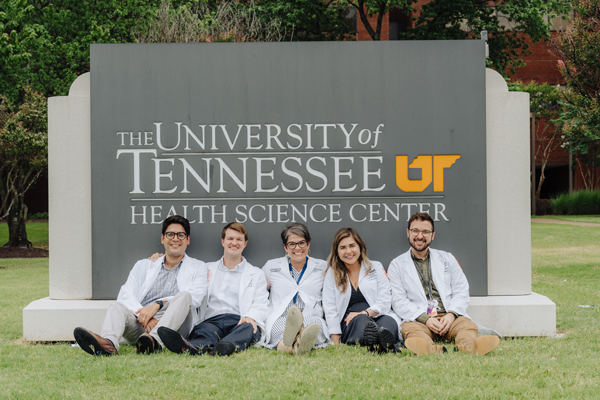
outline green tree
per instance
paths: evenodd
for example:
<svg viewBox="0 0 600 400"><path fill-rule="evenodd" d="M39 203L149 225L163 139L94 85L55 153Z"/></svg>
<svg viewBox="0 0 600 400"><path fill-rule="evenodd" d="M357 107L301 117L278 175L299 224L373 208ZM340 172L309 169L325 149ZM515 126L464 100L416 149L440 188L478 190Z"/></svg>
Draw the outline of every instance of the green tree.
<svg viewBox="0 0 600 400"><path fill-rule="evenodd" d="M434 0L423 5L415 21L415 26L403 35L403 39L430 40L475 39L480 38L480 32L484 30L488 31L488 38L490 66L505 76L507 68L514 73L516 67L524 66L522 56L531 53L529 49L528 38L533 42L548 39L550 24L546 18L566 14L570 11L569 0L504 0L493 2L486 0Z"/></svg>
<svg viewBox="0 0 600 400"><path fill-rule="evenodd" d="M20 105L10 102L4 97L0 97L0 218L6 218L9 230L9 241L4 245L32 248L31 243L27 238L25 226L28 210L24 202L24 194L47 167L47 104L45 96L25 88L23 101Z"/></svg>
<svg viewBox="0 0 600 400"><path fill-rule="evenodd" d="M346 22L345 17L345 9L342 7L336 7L333 0L261 0L256 2L256 7L258 12L262 13L269 18L275 18L282 21L282 29L286 36L286 40L303 41L325 41L350 39L354 37L349 32L349 27Z"/></svg>
<svg viewBox="0 0 600 400"><path fill-rule="evenodd" d="M600 164L600 3L596 0L573 0L575 15L572 26L566 31L560 34L553 43L555 50L559 57L559 68L567 83L567 89L561 99L561 110L558 122L562 123L563 133L563 146L568 149L575 158L581 172L585 187L591 189L599 187L600 179L598 168Z"/></svg>
<svg viewBox="0 0 600 400"><path fill-rule="evenodd" d="M372 40L381 40L381 35L384 15L392 9L406 10L407 14L411 10L410 5L417 0L340 0L336 3L340 6L351 6L356 9L360 19ZM377 14L377 17L374 25L369 22L369 17L372 17Z"/></svg>
<svg viewBox="0 0 600 400"><path fill-rule="evenodd" d="M26 87L30 87L48 97L67 94L70 86L77 76L89 71L89 44L94 43L111 43L134 42L133 28L145 22L151 12L158 4L158 0L5 0L0 2L0 93L17 102L23 101Z"/></svg>

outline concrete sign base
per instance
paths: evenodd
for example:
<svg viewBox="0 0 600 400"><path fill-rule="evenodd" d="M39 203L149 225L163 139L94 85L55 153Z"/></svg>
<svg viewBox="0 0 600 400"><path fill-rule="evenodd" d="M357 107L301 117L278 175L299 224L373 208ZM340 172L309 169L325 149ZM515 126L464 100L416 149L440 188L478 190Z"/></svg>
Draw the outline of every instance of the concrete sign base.
<svg viewBox="0 0 600 400"><path fill-rule="evenodd" d="M506 336L554 336L556 327L556 305L547 297L531 292L531 234L529 204L529 98L527 93L509 92L504 79L495 71L487 70L486 80L487 176L488 297L472 297L468 312L479 324L496 330ZM79 325L95 331L100 331L106 310L112 302L86 300L92 298L91 235L90 96L89 74L84 74L73 83L69 96L49 98L49 122L50 244L52 248L50 259L50 297L32 302L23 311L23 335L25 341L73 341L72 330ZM76 235L78 246L72 246L72 242L64 239ZM66 195L71 201L64 201Z"/></svg>

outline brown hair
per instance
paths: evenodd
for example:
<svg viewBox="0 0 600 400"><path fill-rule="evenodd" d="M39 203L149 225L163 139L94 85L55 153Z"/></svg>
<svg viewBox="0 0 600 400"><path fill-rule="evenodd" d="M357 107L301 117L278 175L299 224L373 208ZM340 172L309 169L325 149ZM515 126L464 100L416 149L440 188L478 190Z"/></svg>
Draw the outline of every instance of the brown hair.
<svg viewBox="0 0 600 400"><path fill-rule="evenodd" d="M287 245L287 241L289 236L293 234L304 238L307 242L311 242L311 237L307 227L304 224L295 222L297 223L290 223L284 227L281 233L281 238L284 245Z"/></svg>
<svg viewBox="0 0 600 400"><path fill-rule="evenodd" d="M246 229L244 225L238 222L231 222L224 227L222 231L221 238L224 239L226 235L226 231L227 229L231 229L240 233L244 234L246 242L248 239L248 234Z"/></svg>
<svg viewBox="0 0 600 400"><path fill-rule="evenodd" d="M372 265L368 258L366 244L359 235L353 228L341 228L336 234L332 243L331 251L327 259L328 269L332 267L337 288L344 294L346 290L348 281L348 270L344 262L340 258L338 252L338 248L341 241L346 238L351 237L355 240L359 247L361 252L358 261L361 265L364 261L367 273L371 271Z"/></svg>
<svg viewBox="0 0 600 400"><path fill-rule="evenodd" d="M411 223L416 220L423 221L427 221L431 223L432 227L432 231L435 231L434 224L434 222L431 216L427 213L423 213L419 212L420 213L416 213L411 216L408 222L408 227L406 228L410 229Z"/></svg>

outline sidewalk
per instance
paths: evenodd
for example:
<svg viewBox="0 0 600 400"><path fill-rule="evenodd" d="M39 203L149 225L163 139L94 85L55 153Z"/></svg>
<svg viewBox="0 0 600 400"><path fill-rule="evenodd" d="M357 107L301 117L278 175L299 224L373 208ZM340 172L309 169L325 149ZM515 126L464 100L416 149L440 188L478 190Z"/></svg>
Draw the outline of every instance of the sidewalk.
<svg viewBox="0 0 600 400"><path fill-rule="evenodd" d="M566 221L554 219L546 218L531 218L531 222L534 223L550 223L566 225L585 226L589 226L600 227L600 223L592 223L580 222Z"/></svg>

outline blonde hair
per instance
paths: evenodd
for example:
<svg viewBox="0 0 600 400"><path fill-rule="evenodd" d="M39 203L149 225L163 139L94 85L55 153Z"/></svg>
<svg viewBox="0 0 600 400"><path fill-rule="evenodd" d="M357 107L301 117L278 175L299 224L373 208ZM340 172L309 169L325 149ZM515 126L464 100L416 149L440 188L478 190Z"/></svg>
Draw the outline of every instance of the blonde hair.
<svg viewBox="0 0 600 400"><path fill-rule="evenodd" d="M345 293L348 281L348 270L344 262L340 258L338 252L338 248L341 241L346 238L351 237L356 241L360 249L360 255L357 261L362 265L364 262L367 273L371 271L372 265L367 255L367 249L365 243L356 231L352 228L341 228L336 234L332 243L331 251L327 259L328 266L326 272L329 268L333 268L334 277L337 287L340 292Z"/></svg>

